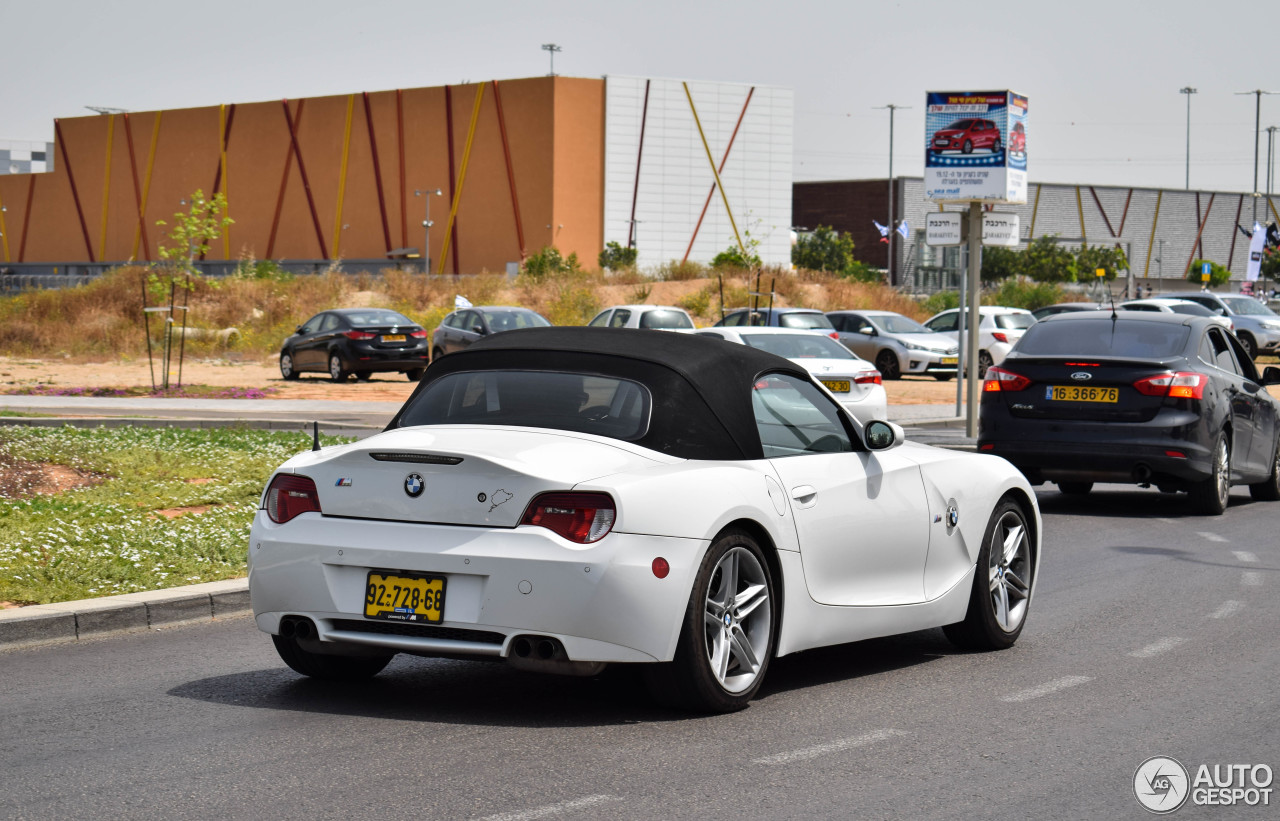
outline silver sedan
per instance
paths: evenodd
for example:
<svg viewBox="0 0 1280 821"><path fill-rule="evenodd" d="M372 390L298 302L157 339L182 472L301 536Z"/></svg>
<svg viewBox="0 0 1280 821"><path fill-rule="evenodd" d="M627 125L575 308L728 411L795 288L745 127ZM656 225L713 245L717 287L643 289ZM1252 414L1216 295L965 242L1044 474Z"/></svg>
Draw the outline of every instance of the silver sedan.
<svg viewBox="0 0 1280 821"><path fill-rule="evenodd" d="M870 310L866 311L837 311L826 313L839 334L839 341L860 357L874 363L884 379L891 380L908 374L929 375L940 381L947 381L955 375L958 361L958 344L950 335L933 331L905 316L891 311Z"/></svg>

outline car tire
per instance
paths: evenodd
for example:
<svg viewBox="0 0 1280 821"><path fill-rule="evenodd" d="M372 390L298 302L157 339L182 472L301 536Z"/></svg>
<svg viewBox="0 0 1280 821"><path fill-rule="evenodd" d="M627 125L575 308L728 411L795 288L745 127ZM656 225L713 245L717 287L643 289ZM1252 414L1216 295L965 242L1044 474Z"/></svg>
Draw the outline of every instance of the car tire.
<svg viewBox="0 0 1280 821"><path fill-rule="evenodd" d="M1247 332L1242 332L1237 335L1237 339L1251 361L1257 358L1257 344L1253 337Z"/></svg>
<svg viewBox="0 0 1280 821"><path fill-rule="evenodd" d="M884 380L895 380L900 379L902 375L899 361L897 355L892 350L886 349L880 352L876 357L875 366Z"/></svg>
<svg viewBox="0 0 1280 821"><path fill-rule="evenodd" d="M983 350L979 352L978 361L978 379L984 379L988 369L994 365L992 357L988 351Z"/></svg>
<svg viewBox="0 0 1280 821"><path fill-rule="evenodd" d="M989 520L978 556L974 581L967 613L963 621L945 626L943 630L948 639L963 649L981 651L1006 649L1016 642L1024 626L1029 608L1030 592L1036 570L1027 518L1021 506L1006 496L996 507Z"/></svg>
<svg viewBox="0 0 1280 821"><path fill-rule="evenodd" d="M342 655L314 653L304 649L298 639L272 635L272 640L279 656L294 671L312 678L339 681L357 681L369 679L381 672L393 658L394 654L380 655Z"/></svg>
<svg viewBox="0 0 1280 821"><path fill-rule="evenodd" d="M298 379L300 374L297 370L291 351L283 351L280 356L280 369L283 379L291 381Z"/></svg>
<svg viewBox="0 0 1280 821"><path fill-rule="evenodd" d="M408 381L415 382L419 381L422 377L425 371L423 368L414 368L416 369L411 369L405 372Z"/></svg>
<svg viewBox="0 0 1280 821"><path fill-rule="evenodd" d="M773 575L763 549L749 533L735 529L722 532L707 551L692 587L673 662L645 665L645 680L654 698L665 705L703 712L729 712L744 709L761 686L777 642L778 610Z"/></svg>
<svg viewBox="0 0 1280 821"><path fill-rule="evenodd" d="M1191 486L1189 492L1193 503L1200 513L1207 515L1221 515L1226 509L1228 505L1230 486L1230 446L1227 433L1224 431L1219 433L1212 452L1212 473L1208 478Z"/></svg>
<svg viewBox="0 0 1280 821"><path fill-rule="evenodd" d="M1278 435L1272 461L1271 472L1266 480L1249 486L1252 498L1259 501L1280 501L1280 437Z"/></svg>
<svg viewBox="0 0 1280 821"><path fill-rule="evenodd" d="M444 355L443 349L436 347L432 351L430 361L434 362L435 361Z"/></svg>
<svg viewBox="0 0 1280 821"><path fill-rule="evenodd" d="M1057 483L1059 491L1064 495L1079 496L1083 496L1090 493L1094 484L1093 482L1076 481L1076 482L1067 481Z"/></svg>
<svg viewBox="0 0 1280 821"><path fill-rule="evenodd" d="M340 356L336 353L331 353L328 362L328 370L331 380L336 383L344 382L348 379L349 372L343 364Z"/></svg>
<svg viewBox="0 0 1280 821"><path fill-rule="evenodd" d="M965 140L962 145L961 149L963 154L971 154L973 149L973 145L971 140Z"/></svg>
<svg viewBox="0 0 1280 821"><path fill-rule="evenodd" d="M371 372L367 371L355 371L354 374L357 381L362 382L368 382L371 376Z"/></svg>
<svg viewBox="0 0 1280 821"><path fill-rule="evenodd" d="M937 374L933 374L935 379L940 382L945 382L949 381L953 378L952 374L941 373Z"/></svg>
<svg viewBox="0 0 1280 821"><path fill-rule="evenodd" d="M991 151L994 153L998 153L1002 150L1002 145L1001 140L997 137L992 146Z"/></svg>

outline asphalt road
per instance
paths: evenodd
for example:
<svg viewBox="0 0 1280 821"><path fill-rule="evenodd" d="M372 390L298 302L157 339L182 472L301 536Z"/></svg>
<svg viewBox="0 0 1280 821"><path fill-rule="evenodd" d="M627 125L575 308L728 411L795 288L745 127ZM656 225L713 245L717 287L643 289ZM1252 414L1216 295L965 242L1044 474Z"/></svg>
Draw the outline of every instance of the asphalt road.
<svg viewBox="0 0 1280 821"><path fill-rule="evenodd" d="M500 664L401 657L369 684L338 686L302 679L284 667L247 617L0 655L0 818L425 818L429 819L640 818L1145 818L1131 787L1137 766L1152 755L1171 755L1193 770L1200 764L1265 764L1280 771L1280 622L1279 503L1255 503L1239 488L1223 518L1185 515L1185 497L1107 485L1083 501L1041 492L1047 535L1041 581L1023 638L1012 650L989 654L960 654L936 630L814 651L776 660L759 700L743 713L712 717L690 716L654 707L629 671L616 669L590 680L517 673ZM1274 793L1271 807L1182 807L1178 818L1276 818Z"/></svg>

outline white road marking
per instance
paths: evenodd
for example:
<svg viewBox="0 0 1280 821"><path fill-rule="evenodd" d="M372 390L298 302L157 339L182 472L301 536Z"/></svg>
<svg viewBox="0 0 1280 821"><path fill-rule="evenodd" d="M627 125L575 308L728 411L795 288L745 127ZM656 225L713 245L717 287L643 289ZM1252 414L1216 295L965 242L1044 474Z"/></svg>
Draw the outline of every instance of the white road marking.
<svg viewBox="0 0 1280 821"><path fill-rule="evenodd" d="M1257 563L1258 559L1257 555L1251 552L1245 551L1233 551L1233 554L1238 561L1249 563Z"/></svg>
<svg viewBox="0 0 1280 821"><path fill-rule="evenodd" d="M1207 540L1213 542L1224 543L1229 541L1228 539L1217 534L1208 532L1197 532L1198 535Z"/></svg>
<svg viewBox="0 0 1280 821"><path fill-rule="evenodd" d="M1243 585L1250 586L1258 586L1262 585L1263 579L1261 573L1256 571L1247 571L1242 573L1241 582Z"/></svg>
<svg viewBox="0 0 1280 821"><path fill-rule="evenodd" d="M530 821L584 809L606 803L621 801L622 797L610 795L594 795L527 810L504 813L487 816L479 821Z"/></svg>
<svg viewBox="0 0 1280 821"><path fill-rule="evenodd" d="M812 759L829 753L842 751L894 738L909 735L904 731L893 729L882 729L860 736L847 738L828 743L806 748L771 755L753 759L754 764L783 764Z"/></svg>
<svg viewBox="0 0 1280 821"><path fill-rule="evenodd" d="M1178 637L1167 637L1157 641L1138 650L1129 653L1128 656L1135 658L1150 658L1161 654L1176 647L1185 642L1185 639Z"/></svg>
<svg viewBox="0 0 1280 821"><path fill-rule="evenodd" d="M1214 619L1221 619L1230 617L1240 611L1245 606L1242 602L1230 599L1207 617Z"/></svg>
<svg viewBox="0 0 1280 821"><path fill-rule="evenodd" d="M1054 693L1061 690L1089 682L1093 678L1086 676L1066 676L1029 689L1016 692L1000 699L1005 702L1022 702L1031 700Z"/></svg>

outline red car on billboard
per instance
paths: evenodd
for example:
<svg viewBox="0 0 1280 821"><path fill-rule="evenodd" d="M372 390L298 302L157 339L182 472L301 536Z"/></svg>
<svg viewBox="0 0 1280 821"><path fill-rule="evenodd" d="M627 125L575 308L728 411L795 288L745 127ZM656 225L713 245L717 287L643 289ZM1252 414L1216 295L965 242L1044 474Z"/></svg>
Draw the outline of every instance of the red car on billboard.
<svg viewBox="0 0 1280 821"><path fill-rule="evenodd" d="M959 120L934 133L930 143L932 150L937 151L956 150L969 155L975 149L985 149L997 154L1002 149L1002 143L999 129L993 121L985 119L970 118Z"/></svg>
<svg viewBox="0 0 1280 821"><path fill-rule="evenodd" d="M1017 154L1025 153L1026 147L1026 142L1025 129L1021 121L1014 124L1010 134L1010 143L1009 148L1012 153Z"/></svg>

